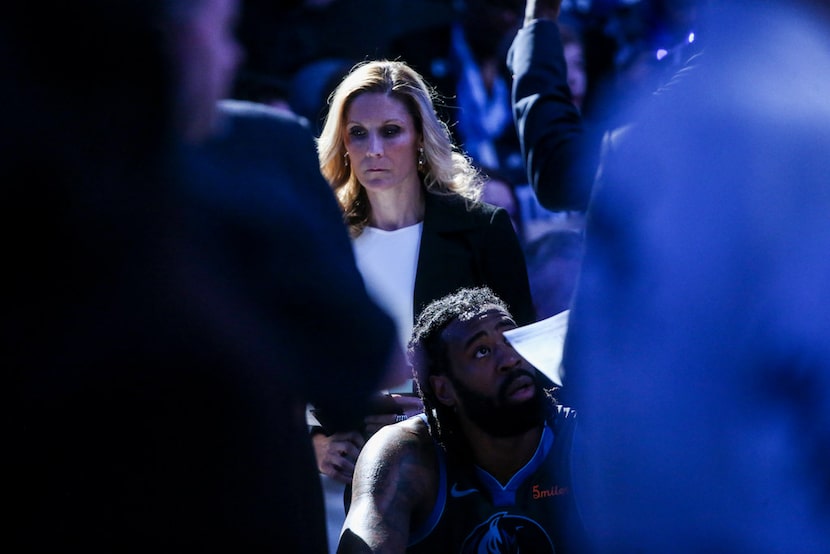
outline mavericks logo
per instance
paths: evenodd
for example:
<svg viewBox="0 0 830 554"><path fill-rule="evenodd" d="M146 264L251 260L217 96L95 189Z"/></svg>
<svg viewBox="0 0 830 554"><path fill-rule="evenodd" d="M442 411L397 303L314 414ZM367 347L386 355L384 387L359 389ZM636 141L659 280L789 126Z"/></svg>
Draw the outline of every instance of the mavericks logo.
<svg viewBox="0 0 830 554"><path fill-rule="evenodd" d="M521 516L511 515L506 512L499 512L475 528L468 536L462 545L461 552L465 554L525 554L529 553L548 554L553 554L555 551L550 538L538 523L531 519Z"/></svg>

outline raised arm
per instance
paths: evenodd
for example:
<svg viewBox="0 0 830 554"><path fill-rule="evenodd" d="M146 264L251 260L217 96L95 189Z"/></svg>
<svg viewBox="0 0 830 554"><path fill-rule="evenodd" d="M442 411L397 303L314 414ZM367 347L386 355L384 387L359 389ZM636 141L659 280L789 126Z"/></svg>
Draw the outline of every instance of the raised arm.
<svg viewBox="0 0 830 554"><path fill-rule="evenodd" d="M413 418L403 423L384 427L369 440L358 458L353 481L352 502L345 521L337 552L343 554L366 553L403 553L410 539L410 529L421 523L433 506L438 484L434 448L424 422L421 418Z"/></svg>
<svg viewBox="0 0 830 554"><path fill-rule="evenodd" d="M587 207L596 165L596 153L591 145L586 143L583 123L580 113L572 101L567 79L567 70L557 20L562 0L527 0L524 25L517 34L508 54L507 64L513 74L512 101L514 120L530 182L541 204L550 210L583 210Z"/></svg>
<svg viewBox="0 0 830 554"><path fill-rule="evenodd" d="M524 25L526 26L536 19L545 19L554 20L558 19L561 7L562 0L527 0L525 10Z"/></svg>

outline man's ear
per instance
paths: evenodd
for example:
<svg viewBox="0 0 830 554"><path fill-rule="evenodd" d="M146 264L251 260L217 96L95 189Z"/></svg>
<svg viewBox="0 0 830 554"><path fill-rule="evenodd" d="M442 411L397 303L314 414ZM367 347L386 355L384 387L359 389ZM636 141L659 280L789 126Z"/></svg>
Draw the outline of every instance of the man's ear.
<svg viewBox="0 0 830 554"><path fill-rule="evenodd" d="M454 406L456 403L456 397L453 385L446 375L434 375L429 377L430 384L437 399L443 404L450 407Z"/></svg>

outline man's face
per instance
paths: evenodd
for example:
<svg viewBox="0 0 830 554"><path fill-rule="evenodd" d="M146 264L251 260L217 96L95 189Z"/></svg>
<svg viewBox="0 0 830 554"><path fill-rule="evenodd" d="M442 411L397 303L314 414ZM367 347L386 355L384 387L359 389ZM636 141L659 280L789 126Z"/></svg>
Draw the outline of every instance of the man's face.
<svg viewBox="0 0 830 554"><path fill-rule="evenodd" d="M446 403L456 406L459 417L465 418L489 434L500 437L518 435L542 423L544 415L544 393L536 378L536 370L514 350L504 337L503 331L518 327L512 318L502 309L493 307L466 321L455 320L442 332L441 337L447 346L450 370L447 376L432 377L433 387L443 387L445 394L437 395Z"/></svg>
<svg viewBox="0 0 830 554"><path fill-rule="evenodd" d="M182 119L182 130L187 141L197 142L207 138L213 131L216 115L216 102L227 96L242 56L241 48L235 37L234 31L238 13L238 0L200 0L194 3L192 15L180 19L171 30L172 49L177 64L180 81L180 99L179 108Z"/></svg>

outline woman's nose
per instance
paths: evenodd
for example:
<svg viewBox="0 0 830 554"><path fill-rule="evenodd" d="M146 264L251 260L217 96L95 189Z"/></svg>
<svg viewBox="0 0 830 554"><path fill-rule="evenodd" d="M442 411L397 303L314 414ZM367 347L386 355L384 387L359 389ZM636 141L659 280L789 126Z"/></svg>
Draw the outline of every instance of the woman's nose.
<svg viewBox="0 0 830 554"><path fill-rule="evenodd" d="M367 152L367 156L381 156L383 152L383 147L381 138L375 134L371 134L369 137L369 142Z"/></svg>

